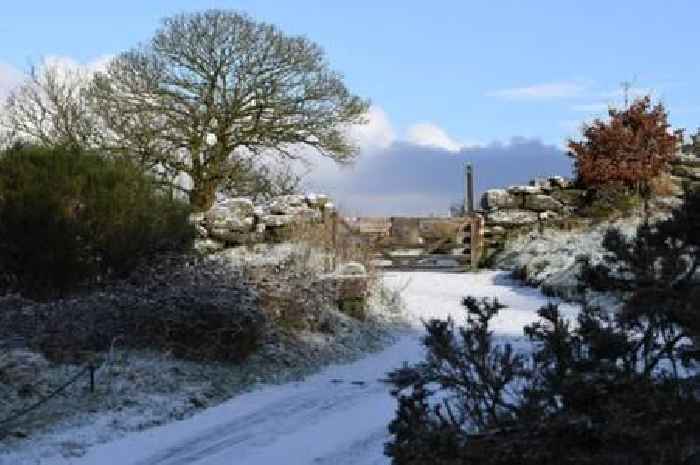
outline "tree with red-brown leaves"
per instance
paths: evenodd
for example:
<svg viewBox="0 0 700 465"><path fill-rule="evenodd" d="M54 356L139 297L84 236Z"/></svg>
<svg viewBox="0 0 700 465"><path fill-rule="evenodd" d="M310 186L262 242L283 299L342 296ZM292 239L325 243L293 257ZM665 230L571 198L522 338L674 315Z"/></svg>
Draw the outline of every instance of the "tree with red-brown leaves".
<svg viewBox="0 0 700 465"><path fill-rule="evenodd" d="M665 107L660 103L653 105L649 96L634 100L625 110L609 108L609 121L598 119L583 127L583 141L568 140L569 156L575 159L576 172L580 182L587 187L597 187L613 184L625 186L639 190L646 186L648 181L665 171L676 155L676 135L671 132Z"/></svg>

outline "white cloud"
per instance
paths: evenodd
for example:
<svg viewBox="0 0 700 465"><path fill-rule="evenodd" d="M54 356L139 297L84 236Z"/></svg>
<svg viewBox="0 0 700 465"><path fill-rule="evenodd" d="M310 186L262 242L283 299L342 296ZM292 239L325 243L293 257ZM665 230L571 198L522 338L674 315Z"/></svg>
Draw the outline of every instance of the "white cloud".
<svg viewBox="0 0 700 465"><path fill-rule="evenodd" d="M634 87L630 87L627 91L628 98L632 99L638 98L649 95L653 98L657 95L655 89L651 88ZM613 91L601 92L601 97L619 100L624 99L625 91L622 87Z"/></svg>
<svg viewBox="0 0 700 465"><path fill-rule="evenodd" d="M385 112L380 107L372 105L367 114L367 124L354 126L349 129L349 137L358 145L363 153L386 149L396 140L395 132Z"/></svg>
<svg viewBox="0 0 700 465"><path fill-rule="evenodd" d="M571 108L572 110L580 112L595 113L600 113L607 112L611 104L607 103L592 103L590 104L583 104L573 105Z"/></svg>
<svg viewBox="0 0 700 465"><path fill-rule="evenodd" d="M44 58L39 65L39 68L50 68L62 74L67 78L73 78L77 72L78 77L88 78L93 74L97 72L104 71L113 57L112 55L106 55L100 56L86 63L81 63L70 57L51 55Z"/></svg>
<svg viewBox="0 0 700 465"><path fill-rule="evenodd" d="M56 70L66 78L73 78L77 72L79 76L87 77L96 72L105 70L113 55L104 55L86 63L80 63L72 58L64 56L50 55L43 58L37 66L39 70L49 67ZM10 92L24 80L26 76L23 72L8 64L0 62L0 102L4 102Z"/></svg>
<svg viewBox="0 0 700 465"><path fill-rule="evenodd" d="M0 63L0 102L4 102L5 98L8 96L12 89L20 83L23 77L21 72L12 66L4 63Z"/></svg>
<svg viewBox="0 0 700 465"><path fill-rule="evenodd" d="M456 152L468 146L478 146L479 144L473 142L469 144L465 144L456 140L447 134L445 130L438 126L432 123L419 123L410 127L407 132L407 141L416 145L444 149L451 152Z"/></svg>
<svg viewBox="0 0 700 465"><path fill-rule="evenodd" d="M508 100L525 100L546 99L567 98L580 96L586 91L587 86L579 82L567 81L538 84L524 87L520 87L496 90L487 93L486 96L500 98Z"/></svg>

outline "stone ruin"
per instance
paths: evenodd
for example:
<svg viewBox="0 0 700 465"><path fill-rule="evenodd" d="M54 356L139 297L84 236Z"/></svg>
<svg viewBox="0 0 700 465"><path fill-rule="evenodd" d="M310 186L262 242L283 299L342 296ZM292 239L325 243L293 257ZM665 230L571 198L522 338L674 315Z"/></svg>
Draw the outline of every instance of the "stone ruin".
<svg viewBox="0 0 700 465"><path fill-rule="evenodd" d="M206 212L192 214L190 219L199 233L196 242L196 249L208 251L221 249L227 246L233 246L278 241L284 231L288 230L291 225L301 223L323 223L335 214L335 207L326 194L293 194L275 197L264 203L256 205L250 198L242 197L222 199Z"/></svg>

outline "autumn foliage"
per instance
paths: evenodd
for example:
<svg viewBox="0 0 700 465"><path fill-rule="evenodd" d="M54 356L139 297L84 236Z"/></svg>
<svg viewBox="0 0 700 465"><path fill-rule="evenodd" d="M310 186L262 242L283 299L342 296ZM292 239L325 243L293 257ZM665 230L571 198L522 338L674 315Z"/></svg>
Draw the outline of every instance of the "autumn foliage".
<svg viewBox="0 0 700 465"><path fill-rule="evenodd" d="M647 96L636 100L626 109L622 110L610 108L608 121L597 119L583 128L583 141L570 140L568 144L570 156L574 158L579 181L587 187L616 184L638 189L663 172L676 155L676 137L670 130L670 126L667 121L668 116L663 104L652 105L651 99Z"/></svg>

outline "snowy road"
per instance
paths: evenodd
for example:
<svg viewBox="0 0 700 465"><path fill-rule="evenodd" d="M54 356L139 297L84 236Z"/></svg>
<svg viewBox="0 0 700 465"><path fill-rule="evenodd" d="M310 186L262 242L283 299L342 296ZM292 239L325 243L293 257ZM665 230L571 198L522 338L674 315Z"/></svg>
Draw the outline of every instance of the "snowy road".
<svg viewBox="0 0 700 465"><path fill-rule="evenodd" d="M422 356L420 341L421 319L452 316L459 321L464 318L460 300L465 295L496 297L510 307L499 314L495 327L496 333L523 343L521 327L535 319L535 312L547 299L535 290L509 285L500 273L490 272L475 274L426 273L397 273L388 273L384 279L391 288L406 288L403 294L411 320L415 323L416 331L403 335L398 342L383 351L351 364L331 367L303 382L268 387L240 396L185 420L142 432L130 434L120 440L94 447L84 457L51 459L41 463L56 465L247 465L275 464L296 465L352 464L363 465L386 464L390 462L383 454L383 445L387 438L386 428L394 413L395 406L386 385L379 380L388 372L406 362L417 362Z"/></svg>

